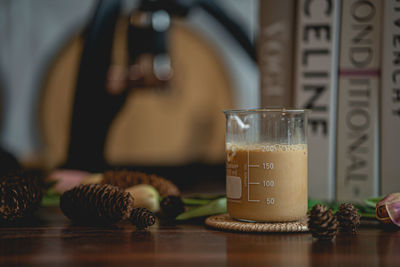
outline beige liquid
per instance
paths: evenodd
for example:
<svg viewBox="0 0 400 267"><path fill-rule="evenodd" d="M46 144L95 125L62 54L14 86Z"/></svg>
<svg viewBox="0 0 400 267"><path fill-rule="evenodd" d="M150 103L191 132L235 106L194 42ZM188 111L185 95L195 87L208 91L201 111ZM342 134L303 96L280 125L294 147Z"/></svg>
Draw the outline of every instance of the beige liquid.
<svg viewBox="0 0 400 267"><path fill-rule="evenodd" d="M265 144L246 146L227 144L226 151L226 166L227 184L232 179L236 180L235 187L236 194L227 194L227 206L228 212L233 218L256 221L274 222L293 221L298 220L305 216L307 211L307 200L308 196L307 191L307 145L271 145Z"/></svg>

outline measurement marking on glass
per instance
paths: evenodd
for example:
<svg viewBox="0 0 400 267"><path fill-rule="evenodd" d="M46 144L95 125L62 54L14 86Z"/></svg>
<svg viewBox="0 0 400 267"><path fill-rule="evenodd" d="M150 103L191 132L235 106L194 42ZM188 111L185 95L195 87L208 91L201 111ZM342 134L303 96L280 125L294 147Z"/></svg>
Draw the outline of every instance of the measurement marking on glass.
<svg viewBox="0 0 400 267"><path fill-rule="evenodd" d="M260 183L256 182L250 182L250 174L249 176L250 171L250 167L259 167L259 165L250 165L249 154L249 149L248 151L248 166L247 170L248 174L248 180L247 178L248 184L247 182L248 186L247 185L248 193L248 202L260 202L260 200L256 200L250 199L250 185L256 185Z"/></svg>

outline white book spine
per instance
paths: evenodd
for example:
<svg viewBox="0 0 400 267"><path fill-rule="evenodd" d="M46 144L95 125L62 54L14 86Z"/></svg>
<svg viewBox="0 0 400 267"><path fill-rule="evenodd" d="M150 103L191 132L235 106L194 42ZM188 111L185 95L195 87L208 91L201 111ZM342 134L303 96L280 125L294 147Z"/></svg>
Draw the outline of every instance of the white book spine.
<svg viewBox="0 0 400 267"><path fill-rule="evenodd" d="M380 47L381 37L381 22L382 0L342 0L342 13L340 47L339 93L338 97L337 182L337 200L342 201L350 201L361 202L366 198L379 195L379 131L378 110L380 82L381 51Z"/></svg>
<svg viewBox="0 0 400 267"><path fill-rule="evenodd" d="M399 160L400 144L400 0L384 0L383 32L382 73L381 106L381 187L383 195L400 191L400 164Z"/></svg>
<svg viewBox="0 0 400 267"><path fill-rule="evenodd" d="M285 0L275 1L265 0L260 2L260 7L259 20L260 22L258 59L260 68L261 90L261 107L293 107L293 56L294 44L295 0Z"/></svg>
<svg viewBox="0 0 400 267"><path fill-rule="evenodd" d="M336 128L336 113L337 93L338 57L340 13L340 1L312 1L300 0L298 4L296 46L295 91L295 103L297 107L311 109L312 111L309 115L308 142L309 156L309 197L328 200L333 200L335 193L335 186Z"/></svg>

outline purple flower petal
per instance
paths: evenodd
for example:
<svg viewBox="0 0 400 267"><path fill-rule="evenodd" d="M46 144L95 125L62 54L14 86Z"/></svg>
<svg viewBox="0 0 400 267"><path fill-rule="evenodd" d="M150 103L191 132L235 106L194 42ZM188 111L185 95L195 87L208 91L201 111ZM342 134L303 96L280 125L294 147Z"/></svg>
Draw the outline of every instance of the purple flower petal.
<svg viewBox="0 0 400 267"><path fill-rule="evenodd" d="M389 216L392 222L396 225L400 227L400 200L397 200L386 204L386 208Z"/></svg>
<svg viewBox="0 0 400 267"><path fill-rule="evenodd" d="M400 193L393 193L388 195L379 202L376 205L376 218L381 222L386 224L390 224L392 223L400 227Z"/></svg>

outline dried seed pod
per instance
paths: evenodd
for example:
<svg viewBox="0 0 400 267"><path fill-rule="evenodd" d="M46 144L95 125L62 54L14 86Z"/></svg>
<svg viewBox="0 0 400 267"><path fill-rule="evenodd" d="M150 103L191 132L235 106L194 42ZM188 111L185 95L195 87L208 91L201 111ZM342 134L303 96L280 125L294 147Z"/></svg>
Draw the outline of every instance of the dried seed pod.
<svg viewBox="0 0 400 267"><path fill-rule="evenodd" d="M383 198L383 199L376 204L376 218L382 223L388 225L394 225L398 227L400 227L400 193L392 193Z"/></svg>
<svg viewBox="0 0 400 267"><path fill-rule="evenodd" d="M361 217L358 213L358 209L355 208L353 204L348 203L344 203L339 206L338 211L336 214L339 224L340 230L346 232L356 232L357 229L360 224L360 217Z"/></svg>
<svg viewBox="0 0 400 267"><path fill-rule="evenodd" d="M155 221L155 217L153 213L147 209L145 208L134 208L132 212L130 218L129 218L132 224L136 226L136 227L140 229L144 229L150 226L154 225Z"/></svg>
<svg viewBox="0 0 400 267"><path fill-rule="evenodd" d="M64 214L73 221L80 223L91 224L113 224L123 219L127 219L129 216L133 208L133 199L131 195L120 188L112 185L92 184L80 185L72 189L65 192L60 199L60 207Z"/></svg>
<svg viewBox="0 0 400 267"><path fill-rule="evenodd" d="M321 240L331 240L336 236L338 228L338 223L336 218L333 214L331 209L327 210L326 206L318 204L311 209L309 217L308 224L309 229L312 234L312 236Z"/></svg>
<svg viewBox="0 0 400 267"><path fill-rule="evenodd" d="M161 214L164 219L170 220L174 220L177 216L185 211L184 206L184 204L181 198L177 196L168 196L164 198L163 198L160 204L161 210Z"/></svg>
<svg viewBox="0 0 400 267"><path fill-rule="evenodd" d="M143 173L143 172L123 170L116 171L108 171L104 173L102 184L109 184L121 187L122 188L128 188L140 184L147 184L151 185L156 188L160 195L163 197L170 195L180 196L180 192L178 188L170 181L165 178L156 175Z"/></svg>
<svg viewBox="0 0 400 267"><path fill-rule="evenodd" d="M140 184L142 185L138 185L128 188L126 188L125 191L130 193L133 196L134 200L134 208L141 207L146 208L152 212L154 213L159 212L160 208L160 196L158 192L153 186L146 184Z"/></svg>
<svg viewBox="0 0 400 267"><path fill-rule="evenodd" d="M0 222L4 222L8 223L23 219L30 216L39 207L43 195L44 187L40 173L32 171L16 171L0 178Z"/></svg>

